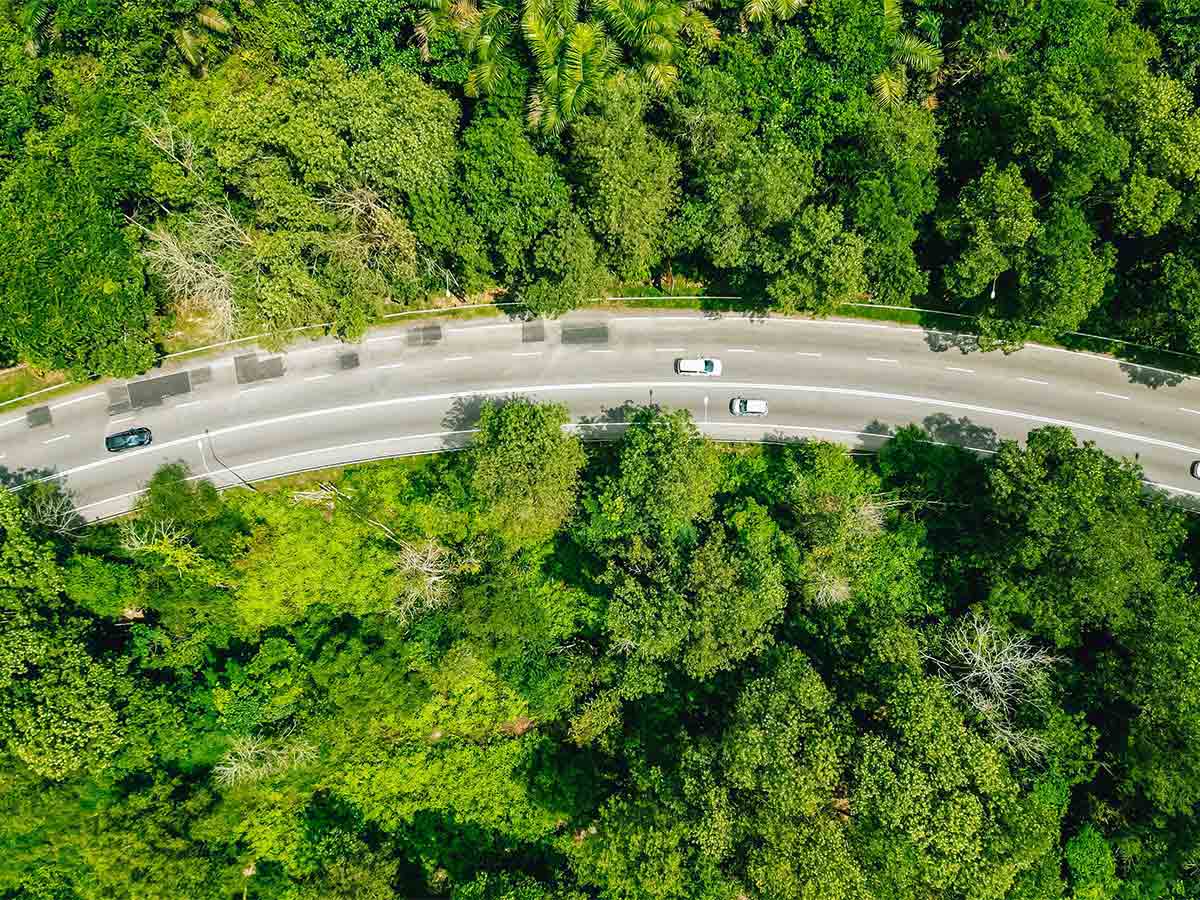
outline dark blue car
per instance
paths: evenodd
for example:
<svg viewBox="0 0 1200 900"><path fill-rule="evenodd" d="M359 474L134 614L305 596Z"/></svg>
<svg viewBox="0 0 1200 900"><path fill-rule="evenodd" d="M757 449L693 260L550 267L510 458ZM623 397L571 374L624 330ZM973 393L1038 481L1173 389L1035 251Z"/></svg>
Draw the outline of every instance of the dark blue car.
<svg viewBox="0 0 1200 900"><path fill-rule="evenodd" d="M111 452L118 452L129 449L146 446L152 443L152 435L149 428L139 427L120 432L106 437L105 442L107 450Z"/></svg>

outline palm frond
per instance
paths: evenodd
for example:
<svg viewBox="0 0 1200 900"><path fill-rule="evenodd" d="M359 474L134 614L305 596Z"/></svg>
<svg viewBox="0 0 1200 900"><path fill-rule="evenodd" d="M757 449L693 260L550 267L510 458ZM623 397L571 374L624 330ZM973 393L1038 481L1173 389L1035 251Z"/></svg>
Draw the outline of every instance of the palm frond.
<svg viewBox="0 0 1200 900"><path fill-rule="evenodd" d="M903 64L916 71L927 72L932 72L942 65L944 58L941 50L930 42L910 33L903 33L896 36L893 51L893 58L898 62Z"/></svg>
<svg viewBox="0 0 1200 900"><path fill-rule="evenodd" d="M187 64L194 69L198 69L202 64L201 49L203 43L202 39L186 28L180 27L175 30L174 38L176 45Z"/></svg>
<svg viewBox="0 0 1200 900"><path fill-rule="evenodd" d="M896 67L879 73L873 80L873 90L876 100L880 106L889 109L898 109L903 103L907 90L907 81L903 68Z"/></svg>
<svg viewBox="0 0 1200 900"><path fill-rule="evenodd" d="M211 31L222 33L227 33L230 29L230 24L220 12L211 6L203 6L196 10L195 17L198 23Z"/></svg>
<svg viewBox="0 0 1200 900"><path fill-rule="evenodd" d="M679 70L673 63L653 61L643 65L641 70L647 81L657 93L664 94L670 91L678 81Z"/></svg>
<svg viewBox="0 0 1200 900"><path fill-rule="evenodd" d="M773 5L771 0L748 0L743 9L744 14L749 21L756 22L769 18L773 12Z"/></svg>
<svg viewBox="0 0 1200 900"><path fill-rule="evenodd" d="M889 34L897 34L903 26L903 15L902 0L883 0L883 15L885 28Z"/></svg>
<svg viewBox="0 0 1200 900"><path fill-rule="evenodd" d="M697 9L689 9L685 11L681 30L692 36L697 42L706 47L713 47L720 41L720 31L707 15Z"/></svg>

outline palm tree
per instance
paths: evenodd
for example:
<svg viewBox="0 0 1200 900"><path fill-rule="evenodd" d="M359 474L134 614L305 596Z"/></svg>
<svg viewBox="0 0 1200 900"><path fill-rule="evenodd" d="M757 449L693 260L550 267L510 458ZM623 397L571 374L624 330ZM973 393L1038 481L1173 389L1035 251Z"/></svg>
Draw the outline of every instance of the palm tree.
<svg viewBox="0 0 1200 900"><path fill-rule="evenodd" d="M207 35L203 32L197 33L185 25L180 24L176 29L174 36L175 43L185 61L195 74L202 76L206 73L204 47L207 43ZM208 31L223 34L229 32L231 25L215 7L205 5L198 8L193 15L196 23Z"/></svg>
<svg viewBox="0 0 1200 900"><path fill-rule="evenodd" d="M416 29L419 44L423 58L428 59L428 42L441 28L448 27L453 30L461 46L473 60L464 89L468 96L477 97L494 91L515 63L512 46L515 13L514 9L494 0L489 0L481 8L472 0L433 0Z"/></svg>
<svg viewBox="0 0 1200 900"><path fill-rule="evenodd" d="M902 0L883 0L884 33L889 45L891 59L889 68L878 74L873 81L874 94L878 103L885 108L895 109L902 105L907 96L910 72L930 73L930 90L937 86L939 72L943 63L943 55L934 35L932 40L904 30Z"/></svg>
<svg viewBox="0 0 1200 900"><path fill-rule="evenodd" d="M595 89L618 61L618 51L599 23L578 21L578 0L526 0L522 29L537 66L538 84L530 95L529 118L531 125L555 132L583 108Z"/></svg>
<svg viewBox="0 0 1200 900"><path fill-rule="evenodd" d="M665 92L678 80L678 69L674 61L680 49L680 31L685 22L685 8L672 0L598 0L597 9L604 20L620 40L631 49L640 62L640 70L650 85L659 92ZM690 10L691 15L707 20L698 10Z"/></svg>
<svg viewBox="0 0 1200 900"><path fill-rule="evenodd" d="M782 21L792 18L805 4L806 0L747 0L743 8L743 15L751 22L767 21L773 19L777 19Z"/></svg>
<svg viewBox="0 0 1200 900"><path fill-rule="evenodd" d="M56 42L60 35L54 20L50 0L29 0L18 8L14 20L25 35L24 52L31 57L36 57L51 45Z"/></svg>

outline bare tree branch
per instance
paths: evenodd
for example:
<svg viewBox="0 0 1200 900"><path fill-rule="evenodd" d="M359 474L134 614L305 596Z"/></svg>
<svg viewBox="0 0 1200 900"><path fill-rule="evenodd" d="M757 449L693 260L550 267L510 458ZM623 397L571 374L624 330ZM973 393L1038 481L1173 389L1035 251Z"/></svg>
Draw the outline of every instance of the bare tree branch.
<svg viewBox="0 0 1200 900"><path fill-rule="evenodd" d="M1018 755L1035 757L1044 752L1045 742L1039 737L1016 727L1012 720L1023 706L1043 710L1048 702L1050 673L1063 659L1040 648L1027 636L1004 634L986 617L973 615L963 620L934 648L923 653L924 657L956 696L963 700L988 726L995 738L1004 746Z"/></svg>

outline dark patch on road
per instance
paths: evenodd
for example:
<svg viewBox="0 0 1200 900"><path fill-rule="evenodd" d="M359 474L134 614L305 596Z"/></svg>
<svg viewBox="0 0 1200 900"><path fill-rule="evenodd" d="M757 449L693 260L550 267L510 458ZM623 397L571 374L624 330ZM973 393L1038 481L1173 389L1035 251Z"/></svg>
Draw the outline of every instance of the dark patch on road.
<svg viewBox="0 0 1200 900"><path fill-rule="evenodd" d="M522 343L531 343L544 342L546 338L545 322L542 318L522 323Z"/></svg>
<svg viewBox="0 0 1200 900"><path fill-rule="evenodd" d="M125 384L107 389L108 403L109 403L107 412L110 417L130 412L132 409L128 388Z"/></svg>
<svg viewBox="0 0 1200 900"><path fill-rule="evenodd" d="M282 356L260 359L254 353L235 357L235 368L237 383L242 384L251 383L267 379L281 377L284 373L284 360Z"/></svg>
<svg viewBox="0 0 1200 900"><path fill-rule="evenodd" d="M52 416L49 406L42 406L31 409L26 412L26 420L29 428L43 427L52 424Z"/></svg>
<svg viewBox="0 0 1200 900"><path fill-rule="evenodd" d="M129 400L133 409L138 409L155 406L160 406L165 398L191 393L191 384L189 373L185 371L128 383Z"/></svg>
<svg viewBox="0 0 1200 900"><path fill-rule="evenodd" d="M443 340L444 333L441 325L426 325L424 326L416 326L409 329L406 336L406 343L410 346L427 346L435 344Z"/></svg>
<svg viewBox="0 0 1200 900"><path fill-rule="evenodd" d="M561 334L561 340L563 344L604 344L610 341L609 327L605 324L573 325L563 324Z"/></svg>
<svg viewBox="0 0 1200 900"><path fill-rule="evenodd" d="M357 352L352 351L338 354L337 361L339 370L346 371L358 368L360 364L360 358Z"/></svg>

